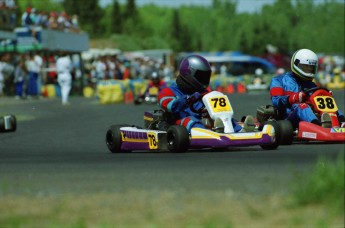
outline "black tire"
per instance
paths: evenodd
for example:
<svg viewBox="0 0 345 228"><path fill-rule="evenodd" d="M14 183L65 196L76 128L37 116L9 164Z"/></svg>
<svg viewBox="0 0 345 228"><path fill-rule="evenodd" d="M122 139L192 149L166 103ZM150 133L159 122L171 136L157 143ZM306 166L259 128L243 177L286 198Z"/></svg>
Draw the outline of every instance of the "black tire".
<svg viewBox="0 0 345 228"><path fill-rule="evenodd" d="M289 120L279 120L278 122L280 129L280 144L283 145L291 145L293 142L294 134L294 130L292 124Z"/></svg>
<svg viewBox="0 0 345 228"><path fill-rule="evenodd" d="M107 130L106 137L106 142L107 146L111 153L118 153L125 152L127 151L121 150L122 138L122 137L120 129L121 127L130 126L128 125L113 125Z"/></svg>
<svg viewBox="0 0 345 228"><path fill-rule="evenodd" d="M273 144L264 145L260 145L262 149L269 150L274 150L278 148L280 144L281 138L281 131L280 126L277 121L273 120L272 121L268 121L264 123L264 124L260 126L259 130L262 130L264 125L269 124L274 127L275 133L275 142L271 143Z"/></svg>
<svg viewBox="0 0 345 228"><path fill-rule="evenodd" d="M4 117L2 116L0 116L0 132L5 132L5 124Z"/></svg>
<svg viewBox="0 0 345 228"><path fill-rule="evenodd" d="M13 127L10 131L14 132L15 130L16 132L17 126L17 121L15 116L13 115L11 115L11 123Z"/></svg>
<svg viewBox="0 0 345 228"><path fill-rule="evenodd" d="M173 125L172 127L171 125L167 131L167 146L170 152L178 153L182 153L187 151L189 147L190 143L189 133L185 127L177 125Z"/></svg>
<svg viewBox="0 0 345 228"><path fill-rule="evenodd" d="M5 116L1 116L0 119L0 132L12 132L16 131L17 125L17 121L15 116L13 115L6 115L6 117L10 117L10 126L11 128L6 130L5 127Z"/></svg>

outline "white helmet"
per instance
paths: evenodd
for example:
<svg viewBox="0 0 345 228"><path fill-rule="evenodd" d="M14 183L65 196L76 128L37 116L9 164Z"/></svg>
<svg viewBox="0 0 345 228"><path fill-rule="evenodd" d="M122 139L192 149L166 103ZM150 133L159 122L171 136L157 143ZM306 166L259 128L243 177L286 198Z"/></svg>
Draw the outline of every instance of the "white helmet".
<svg viewBox="0 0 345 228"><path fill-rule="evenodd" d="M318 58L316 54L312 51L308 49L301 49L297 51L296 51L292 57L291 62L291 68L294 73L300 77L305 80L313 80L317 72L318 62Z"/></svg>
<svg viewBox="0 0 345 228"><path fill-rule="evenodd" d="M263 74L263 70L261 68L257 68L255 71L255 75L258 76L262 76Z"/></svg>

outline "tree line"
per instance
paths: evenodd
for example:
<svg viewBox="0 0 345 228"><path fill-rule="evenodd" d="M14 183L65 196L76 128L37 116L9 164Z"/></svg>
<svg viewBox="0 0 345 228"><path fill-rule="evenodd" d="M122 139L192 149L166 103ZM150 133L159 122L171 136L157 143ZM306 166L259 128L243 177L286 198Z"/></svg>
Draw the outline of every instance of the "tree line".
<svg viewBox="0 0 345 228"><path fill-rule="evenodd" d="M290 53L299 48L309 48L319 53L325 53L344 54L344 2L333 0L316 1L310 0L276 0L273 4L265 5L260 12L250 13L237 13L235 0L213 0L211 6L201 6L193 5L176 8L160 6L151 4L138 7L135 0L128 0L121 4L119 0L113 0L111 4L102 9L98 0L63 0L59 6L54 6L60 2L50 1L51 7L57 7L64 10L70 14L79 14L79 22L82 29L90 34L91 39L110 39L116 48L128 51L146 49L171 49L177 52L186 51L228 51L235 50L253 54L259 54L265 52L267 43L275 46L283 53ZM46 3L45 8L49 7Z"/></svg>

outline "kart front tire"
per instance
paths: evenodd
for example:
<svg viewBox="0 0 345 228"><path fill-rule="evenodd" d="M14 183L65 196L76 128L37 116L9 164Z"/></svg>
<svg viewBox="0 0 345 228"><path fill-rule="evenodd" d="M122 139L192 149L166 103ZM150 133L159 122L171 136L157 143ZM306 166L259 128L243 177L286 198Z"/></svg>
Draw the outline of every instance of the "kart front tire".
<svg viewBox="0 0 345 228"><path fill-rule="evenodd" d="M16 131L17 125L17 121L15 116L13 115L8 115L10 116L6 116L10 118L10 129L5 129L5 115L0 117L0 132L12 132Z"/></svg>
<svg viewBox="0 0 345 228"><path fill-rule="evenodd" d="M170 126L167 131L167 146L170 152L178 153L182 153L187 151L189 147L190 143L189 133L185 127L177 125L172 125L174 126Z"/></svg>
<svg viewBox="0 0 345 228"><path fill-rule="evenodd" d="M268 121L263 124L259 129L260 130L262 130L263 126L267 124L271 125L274 128L275 132L275 142L272 143L267 145L260 145L262 149L267 150L274 150L278 148L280 144L281 140L281 131L280 126L277 121L273 120L274 121Z"/></svg>
<svg viewBox="0 0 345 228"><path fill-rule="evenodd" d="M106 135L106 144L111 153L119 153L124 152L126 151L122 150L121 151L122 137L120 129L121 127L130 126L128 125L113 125L107 130Z"/></svg>
<svg viewBox="0 0 345 228"><path fill-rule="evenodd" d="M290 145L293 143L294 133L293 127L291 122L288 120L279 120L278 122L280 129L280 144L283 145Z"/></svg>

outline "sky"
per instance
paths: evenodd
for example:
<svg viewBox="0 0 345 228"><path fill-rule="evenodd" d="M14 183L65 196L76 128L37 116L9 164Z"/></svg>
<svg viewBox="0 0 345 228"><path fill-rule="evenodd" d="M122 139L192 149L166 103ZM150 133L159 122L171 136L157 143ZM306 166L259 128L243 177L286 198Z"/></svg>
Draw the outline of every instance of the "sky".
<svg viewBox="0 0 345 228"><path fill-rule="evenodd" d="M209 6L212 4L212 0L136 0L136 4L137 6L141 6L146 4L153 3L157 5L176 7L183 5L198 5ZM262 6L266 4L271 4L276 1L274 0L238 0L237 8L237 12L241 13L244 12L253 13L251 12L256 12L260 11ZM100 5L103 7L113 2L113 0L100 0ZM120 0L118 1L122 4L126 2L126 0Z"/></svg>

